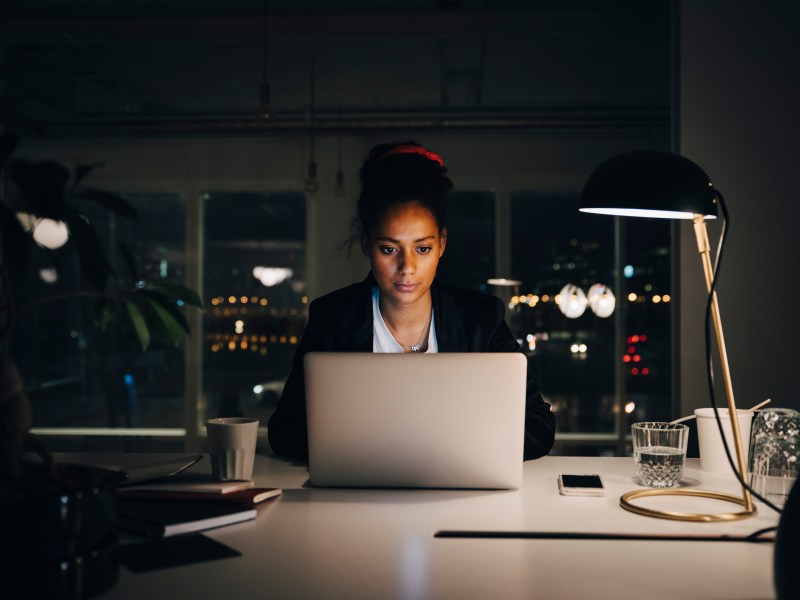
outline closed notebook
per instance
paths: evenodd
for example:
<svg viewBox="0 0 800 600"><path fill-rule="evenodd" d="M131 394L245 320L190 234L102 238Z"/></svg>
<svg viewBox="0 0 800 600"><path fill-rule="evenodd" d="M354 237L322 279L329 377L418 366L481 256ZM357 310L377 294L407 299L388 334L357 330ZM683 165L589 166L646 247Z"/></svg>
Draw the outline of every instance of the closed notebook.
<svg viewBox="0 0 800 600"><path fill-rule="evenodd" d="M168 500L133 500L119 499L117 505L117 527L123 530L156 538L167 537L200 531L254 519L257 513L255 506L245 504L214 502L176 502Z"/></svg>
<svg viewBox="0 0 800 600"><path fill-rule="evenodd" d="M165 481L157 481L123 488L126 492L139 491L147 491L175 492L226 495L230 493L255 487L253 481L216 481L209 475L194 475L192 476L182 476L171 478Z"/></svg>
<svg viewBox="0 0 800 600"><path fill-rule="evenodd" d="M281 494L281 488L261 487L253 487L246 489L236 490L225 493L211 492L185 491L179 488L159 489L120 488L117 492L118 498L128 500L166 500L179 502L183 501L188 502L218 502L248 504L257 504L263 501Z"/></svg>

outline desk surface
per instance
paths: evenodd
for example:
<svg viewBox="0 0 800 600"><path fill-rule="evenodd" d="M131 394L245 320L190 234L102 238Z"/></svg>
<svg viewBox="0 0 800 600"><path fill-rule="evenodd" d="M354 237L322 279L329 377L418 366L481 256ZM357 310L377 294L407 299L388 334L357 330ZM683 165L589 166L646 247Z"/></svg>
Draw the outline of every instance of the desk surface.
<svg viewBox="0 0 800 600"><path fill-rule="evenodd" d="M137 574L121 567L118 584L101 597L110 599L179 597L194 600L227 597L239 599L290 598L406 599L427 598L644 598L648 599L773 598L773 544L720 542L493 539L434 539L437 530L569 531L574 532L723 534L744 535L777 524L777 514L759 503L757 516L731 523L688 523L643 517L619 508L619 496L639 487L634 481L632 458L547 457L524 464L524 483L519 491L377 490L318 489L306 487L307 468L270 457L257 456L254 477L257 485L283 487L283 496L259 505L257 520L212 530L204 533L242 553L239 557ZM557 473L601 473L608 491L607 497L567 497L557 494ZM683 486L737 493L735 478L701 472L697 460L689 459ZM736 511L736 504L687 498L652 499L649 505L693 512ZM211 470L207 457L191 470Z"/></svg>

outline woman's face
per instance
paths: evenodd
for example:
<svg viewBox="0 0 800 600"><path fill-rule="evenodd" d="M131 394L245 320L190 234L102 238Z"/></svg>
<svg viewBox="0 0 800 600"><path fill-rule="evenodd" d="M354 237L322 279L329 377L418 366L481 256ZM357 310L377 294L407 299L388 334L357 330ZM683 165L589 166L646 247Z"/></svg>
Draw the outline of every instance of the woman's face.
<svg viewBox="0 0 800 600"><path fill-rule="evenodd" d="M370 261L373 274L381 293L382 301L394 306L408 306L427 296L446 244L446 229L440 230L432 213L416 201L398 203L388 210L373 228L363 250Z"/></svg>

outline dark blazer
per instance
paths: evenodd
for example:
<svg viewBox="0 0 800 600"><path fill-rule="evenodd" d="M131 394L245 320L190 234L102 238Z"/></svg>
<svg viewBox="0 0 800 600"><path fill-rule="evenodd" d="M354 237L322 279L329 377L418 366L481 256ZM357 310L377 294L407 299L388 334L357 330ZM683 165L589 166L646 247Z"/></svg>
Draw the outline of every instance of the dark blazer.
<svg viewBox="0 0 800 600"><path fill-rule="evenodd" d="M374 281L371 273L363 281L335 291L313 301L309 308L309 318L295 355L292 368L275 412L268 421L268 438L273 451L277 454L292 458L308 460L308 443L306 421L304 368L303 361L305 354L312 351L373 352L373 338L372 289ZM504 320L504 305L495 296L447 287L434 282L431 288L435 320L435 330L439 352L519 352L520 348ZM526 400L524 452L524 460L541 457L549 452L554 442L555 416L544 401L532 376L532 369L529 361Z"/></svg>

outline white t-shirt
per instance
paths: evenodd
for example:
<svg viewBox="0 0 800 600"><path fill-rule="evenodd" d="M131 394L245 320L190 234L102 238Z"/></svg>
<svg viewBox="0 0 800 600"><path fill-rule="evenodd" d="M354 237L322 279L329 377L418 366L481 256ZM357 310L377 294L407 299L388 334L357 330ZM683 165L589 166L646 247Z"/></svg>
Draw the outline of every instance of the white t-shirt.
<svg viewBox="0 0 800 600"><path fill-rule="evenodd" d="M405 350L395 339L389 330L381 314L379 307L379 288L373 285L372 292L373 320L373 353L401 353ZM437 353L438 349L435 331L435 314L432 312L426 353Z"/></svg>

